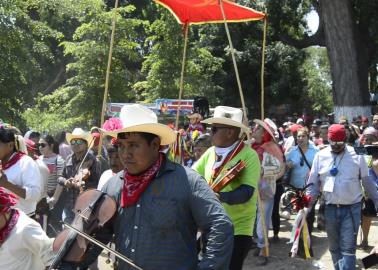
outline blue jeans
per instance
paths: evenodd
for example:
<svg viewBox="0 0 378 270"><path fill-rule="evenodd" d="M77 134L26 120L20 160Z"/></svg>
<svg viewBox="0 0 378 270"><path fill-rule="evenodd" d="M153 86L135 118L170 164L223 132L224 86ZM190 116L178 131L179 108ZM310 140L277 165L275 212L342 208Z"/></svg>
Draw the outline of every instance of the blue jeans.
<svg viewBox="0 0 378 270"><path fill-rule="evenodd" d="M268 198L261 201L263 205L264 209L264 216L265 225L267 233L269 232L269 229L271 222L272 213L274 204L274 197L270 198ZM257 245L260 249L264 247L265 247L264 234L262 222L261 218L261 211L260 206L258 206L257 217L257 222L256 233L258 237L258 240Z"/></svg>
<svg viewBox="0 0 378 270"><path fill-rule="evenodd" d="M328 205L325 208L325 218L326 228L329 244L329 248L332 258L334 264L335 270L355 270L356 258L356 243L361 214L361 203L357 203L350 206L344 207L340 207Z"/></svg>

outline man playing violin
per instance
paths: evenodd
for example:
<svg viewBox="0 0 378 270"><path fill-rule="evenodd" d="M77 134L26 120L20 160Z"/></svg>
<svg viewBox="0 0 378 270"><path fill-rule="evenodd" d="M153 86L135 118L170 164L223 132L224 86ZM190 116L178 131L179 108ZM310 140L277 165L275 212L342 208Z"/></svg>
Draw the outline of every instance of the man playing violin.
<svg viewBox="0 0 378 270"><path fill-rule="evenodd" d="M256 202L257 198L256 191L260 173L260 162L257 153L244 143L242 138L240 138L240 134L249 132L249 128L242 124L243 114L241 110L236 108L224 106L215 107L214 118L205 119L202 123L211 124L212 142L214 146L208 149L195 164L193 168L203 176L215 190L221 190L217 195L231 219L234 226L234 246L229 270L242 269L243 262L247 255L252 243L252 232L256 216ZM243 161L246 166L229 181L227 185L218 187L213 184L218 182L222 183L222 176L226 174L227 170L236 165L239 161Z"/></svg>
<svg viewBox="0 0 378 270"><path fill-rule="evenodd" d="M17 197L14 195L7 192L4 188L0 187L0 269L13 270L36 269L43 269L52 262L55 255L53 249L53 239L48 238L48 237L37 222L30 218L23 212L17 209L13 209L17 202Z"/></svg>
<svg viewBox="0 0 378 270"><path fill-rule="evenodd" d="M67 133L66 136L67 142L70 143L73 153L69 156L68 156L63 170L62 177L58 177L58 183L66 188L65 189L62 195L65 200L65 205L62 218L64 222L71 223L73 220L75 215L72 210L74 206L76 199L81 191L90 188L96 188L97 186L100 175L99 168L99 163L94 155L88 151L88 146L92 143L92 139L91 135L80 128L75 128L72 133Z"/></svg>
<svg viewBox="0 0 378 270"><path fill-rule="evenodd" d="M232 229L232 224L219 201L201 176L192 170L170 161L160 150L162 145L168 145L174 142L176 138L175 132L168 127L157 122L157 116L150 110L139 104L123 106L120 115L124 128L109 133L113 136L117 136L119 156L125 168L106 183L102 190L114 198L118 204L118 213L114 221L114 229L116 250L129 258L136 264L144 270L158 269L228 269L233 244ZM202 231L206 238L210 240L203 254L202 260L198 262L196 244L196 235L198 230ZM135 269L120 260L119 269Z"/></svg>

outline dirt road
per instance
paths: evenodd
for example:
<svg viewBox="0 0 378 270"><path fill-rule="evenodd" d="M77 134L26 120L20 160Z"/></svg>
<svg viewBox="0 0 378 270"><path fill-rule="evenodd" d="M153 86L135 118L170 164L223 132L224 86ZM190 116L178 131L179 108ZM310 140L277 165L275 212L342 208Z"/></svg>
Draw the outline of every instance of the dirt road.
<svg viewBox="0 0 378 270"><path fill-rule="evenodd" d="M322 232L315 229L313 236L313 243L314 259L305 260L300 258L291 258L288 256L291 246L287 243L290 237L291 225L293 223L294 215L290 221L281 219L281 225L280 240L276 243L271 243L270 250L271 255L268 264L264 266L256 266L256 257L253 256L253 250L251 250L244 265L243 270L255 269L258 270L262 269L267 270L289 270L294 269L298 270L302 269L311 270L319 269L330 270L334 269L329 251L328 250L328 240L325 232ZM374 220L369 237L369 245L373 246L378 244L378 220ZM359 259L369 254L372 247L368 251L364 251L358 248L357 253L358 265L357 269L363 269ZM99 270L111 270L112 268L110 265L105 263L105 256L101 256L99 260ZM269 234L270 238L273 234L270 230ZM357 240L359 244L360 233ZM317 263L319 266L313 266ZM370 268L373 269L378 269L378 268Z"/></svg>

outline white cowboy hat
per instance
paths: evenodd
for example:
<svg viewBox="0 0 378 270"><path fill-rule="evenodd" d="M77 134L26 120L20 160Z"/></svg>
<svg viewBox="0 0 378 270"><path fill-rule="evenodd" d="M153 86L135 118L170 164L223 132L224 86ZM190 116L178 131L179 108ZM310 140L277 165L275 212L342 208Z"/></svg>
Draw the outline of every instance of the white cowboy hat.
<svg viewBox="0 0 378 270"><path fill-rule="evenodd" d="M142 105L138 104L134 104L130 105L124 105L121 110L120 115L120 119L122 123L123 128L105 133L116 138L118 133L131 132L140 132L151 133L159 136L161 141L161 145L167 145L173 143L176 139L176 133L172 129L165 125L159 123L156 114L151 110Z"/></svg>
<svg viewBox="0 0 378 270"><path fill-rule="evenodd" d="M224 106L217 106L214 110L214 116L211 118L206 119L202 121L201 122L201 123L210 124L220 124L237 127L242 129L242 131L247 133L249 132L249 128L243 124L243 113L241 109L232 107Z"/></svg>
<svg viewBox="0 0 378 270"><path fill-rule="evenodd" d="M277 131L277 127L275 123L270 119L269 118L265 118L264 121L263 121L259 119L254 119L253 122L261 126L270 134L274 141L276 141L275 134Z"/></svg>
<svg viewBox="0 0 378 270"><path fill-rule="evenodd" d="M67 133L66 135L66 139L69 144L71 140L76 139L81 139L86 141L88 145L92 142L93 139L91 135L87 132L86 132L81 128L75 128L72 133Z"/></svg>

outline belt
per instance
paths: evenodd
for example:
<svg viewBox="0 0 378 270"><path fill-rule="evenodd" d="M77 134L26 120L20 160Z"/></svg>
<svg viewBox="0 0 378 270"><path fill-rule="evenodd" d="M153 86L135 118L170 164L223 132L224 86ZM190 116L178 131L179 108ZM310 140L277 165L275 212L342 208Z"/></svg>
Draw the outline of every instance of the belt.
<svg viewBox="0 0 378 270"><path fill-rule="evenodd" d="M353 206L357 204L360 204L360 202L352 204L328 204L325 206L333 207L342 208L349 207Z"/></svg>

